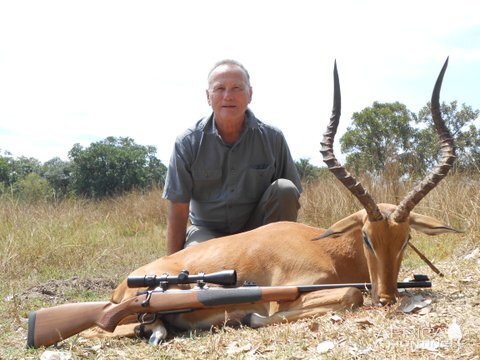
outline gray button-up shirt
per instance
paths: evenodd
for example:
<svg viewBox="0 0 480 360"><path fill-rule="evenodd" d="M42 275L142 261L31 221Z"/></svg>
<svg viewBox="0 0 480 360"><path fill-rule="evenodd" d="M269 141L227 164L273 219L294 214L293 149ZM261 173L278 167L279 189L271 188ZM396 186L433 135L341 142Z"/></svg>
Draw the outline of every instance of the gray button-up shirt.
<svg viewBox="0 0 480 360"><path fill-rule="evenodd" d="M235 233L242 230L266 189L272 182L280 178L290 179L302 192L300 179L285 139L281 131L258 120L251 111L247 109L244 130L238 141L232 145L228 145L223 142L214 124L213 114L198 121L194 127L189 129L177 138L169 164L163 197L174 202L190 202L190 220L192 224L206 227L226 233Z"/></svg>

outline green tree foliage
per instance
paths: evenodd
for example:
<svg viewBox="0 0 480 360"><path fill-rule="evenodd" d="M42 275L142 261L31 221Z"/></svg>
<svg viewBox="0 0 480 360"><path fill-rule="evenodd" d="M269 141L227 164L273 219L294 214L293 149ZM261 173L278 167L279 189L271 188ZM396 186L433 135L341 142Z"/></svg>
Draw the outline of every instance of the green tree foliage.
<svg viewBox="0 0 480 360"><path fill-rule="evenodd" d="M480 110L473 110L472 107L464 104L459 108L457 101L452 101L450 104L442 103L441 108L442 117L455 140L457 160L456 167L462 170L476 170L480 169L480 129L475 126L474 121L480 116ZM418 121L427 125L426 127L420 129L417 134L416 142L419 164L424 171L433 166L437 161L440 148L438 137L434 128L430 110L430 103L429 103L421 109L418 116Z"/></svg>
<svg viewBox="0 0 480 360"><path fill-rule="evenodd" d="M3 186L6 186L10 184L10 176L11 162L12 160L10 155L8 152L4 152L4 155L0 154L0 184L3 184Z"/></svg>
<svg viewBox="0 0 480 360"><path fill-rule="evenodd" d="M41 162L35 158L22 156L18 158L13 162L14 180L24 178L27 174L34 173L41 174Z"/></svg>
<svg viewBox="0 0 480 360"><path fill-rule="evenodd" d="M69 154L72 164L72 185L75 192L80 195L98 198L117 194L137 188L144 188L156 184L163 185L166 168L155 156L156 148L152 146L142 146L135 143L132 139L127 137L123 138L109 137L102 141L91 144L88 148L84 148L78 144L74 145Z"/></svg>
<svg viewBox="0 0 480 360"><path fill-rule="evenodd" d="M321 178L326 175L329 176L329 170L325 167L317 167L310 163L309 159L302 158L298 161L295 161L295 165L302 181L305 182L310 182L315 181Z"/></svg>
<svg viewBox="0 0 480 360"><path fill-rule="evenodd" d="M296 167L302 181L308 182L309 181L313 180L316 176L315 172L315 168L311 163L310 165L309 159L307 159L301 158L300 160L295 162Z"/></svg>
<svg viewBox="0 0 480 360"><path fill-rule="evenodd" d="M42 169L43 176L48 182L52 188L54 192L56 198L65 197L68 193L70 189L71 173L72 172L71 167L72 167L70 162L61 160L58 156L48 161L43 164Z"/></svg>
<svg viewBox="0 0 480 360"><path fill-rule="evenodd" d="M9 183L12 184L23 178L27 175L31 173L36 173L41 175L41 162L34 158L30 157L30 158L22 156L16 159L10 158L9 161Z"/></svg>
<svg viewBox="0 0 480 360"><path fill-rule="evenodd" d="M0 153L0 193L4 193L8 188L10 192L14 184L23 179L30 173L36 173L37 175L41 175L41 163L37 159L24 157L13 158L9 152L4 152L2 156Z"/></svg>
<svg viewBox="0 0 480 360"><path fill-rule="evenodd" d="M38 174L34 172L30 172L23 177L14 184L14 193L20 198L24 200L33 201L48 200L54 197L54 191L47 180Z"/></svg>
<svg viewBox="0 0 480 360"><path fill-rule="evenodd" d="M346 164L353 173L367 172L374 174L382 173L391 166L395 166L395 172L401 175L408 171L411 160L415 155L413 148L415 129L410 125L415 119L415 114L410 111L402 103L384 103L374 102L372 106L352 115L352 124L340 139L341 151L347 153Z"/></svg>

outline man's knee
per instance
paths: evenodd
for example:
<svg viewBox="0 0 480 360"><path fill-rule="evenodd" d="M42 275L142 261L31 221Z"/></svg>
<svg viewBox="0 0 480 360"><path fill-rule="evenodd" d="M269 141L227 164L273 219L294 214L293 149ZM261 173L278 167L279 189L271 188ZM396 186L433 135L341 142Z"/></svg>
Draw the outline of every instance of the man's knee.
<svg viewBox="0 0 480 360"><path fill-rule="evenodd" d="M272 222L283 221L296 221L300 204L299 200L300 196L300 192L293 182L287 179L281 178L271 183L269 187L266 190L256 208L245 227L245 230L250 230Z"/></svg>
<svg viewBox="0 0 480 360"><path fill-rule="evenodd" d="M279 179L272 183L274 190L275 195L272 197L275 199L276 205L271 206L271 210L276 209L276 215L273 216L273 218L277 218L276 222L281 220L292 221L296 221L300 204L299 200L300 196L300 192L293 182L287 179Z"/></svg>
<svg viewBox="0 0 480 360"><path fill-rule="evenodd" d="M298 205L297 210L299 207L299 201L300 193L298 189L293 182L287 179L280 178L272 183L275 188L277 193L278 200L282 202L286 202L287 204Z"/></svg>
<svg viewBox="0 0 480 360"><path fill-rule="evenodd" d="M219 236L217 233L205 227L203 227L192 225L187 230L185 243L184 248L204 242Z"/></svg>

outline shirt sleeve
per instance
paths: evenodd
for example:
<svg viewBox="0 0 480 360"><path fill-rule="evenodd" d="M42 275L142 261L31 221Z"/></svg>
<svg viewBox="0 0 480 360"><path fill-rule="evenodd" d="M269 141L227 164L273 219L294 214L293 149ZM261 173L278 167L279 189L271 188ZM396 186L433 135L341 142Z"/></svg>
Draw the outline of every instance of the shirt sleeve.
<svg viewBox="0 0 480 360"><path fill-rule="evenodd" d="M285 138L282 132L278 129L277 146L277 153L279 157L277 167L277 178L282 178L287 179L291 181L295 184L301 194L303 190L300 178L294 161L291 155L289 147Z"/></svg>
<svg viewBox="0 0 480 360"><path fill-rule="evenodd" d="M193 181L191 171L191 161L189 160L191 156L188 155L188 147L185 142L185 138L178 137L175 142L173 151L170 160L167 172L163 195L163 198L176 202L181 202L186 203L190 201L193 187Z"/></svg>

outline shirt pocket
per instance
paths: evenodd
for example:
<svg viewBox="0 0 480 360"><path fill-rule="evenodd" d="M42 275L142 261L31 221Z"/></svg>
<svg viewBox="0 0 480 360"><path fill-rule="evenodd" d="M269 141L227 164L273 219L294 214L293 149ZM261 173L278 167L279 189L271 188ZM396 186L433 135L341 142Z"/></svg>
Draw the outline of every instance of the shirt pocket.
<svg viewBox="0 0 480 360"><path fill-rule="evenodd" d="M196 200L201 201L213 201L217 199L221 196L222 186L221 182L222 174L221 169L192 169L193 183L193 196Z"/></svg>
<svg viewBox="0 0 480 360"><path fill-rule="evenodd" d="M259 201L263 194L266 190L271 184L273 180L274 170L274 166L269 165L261 168L249 168L246 172L245 194L247 198L252 200Z"/></svg>

